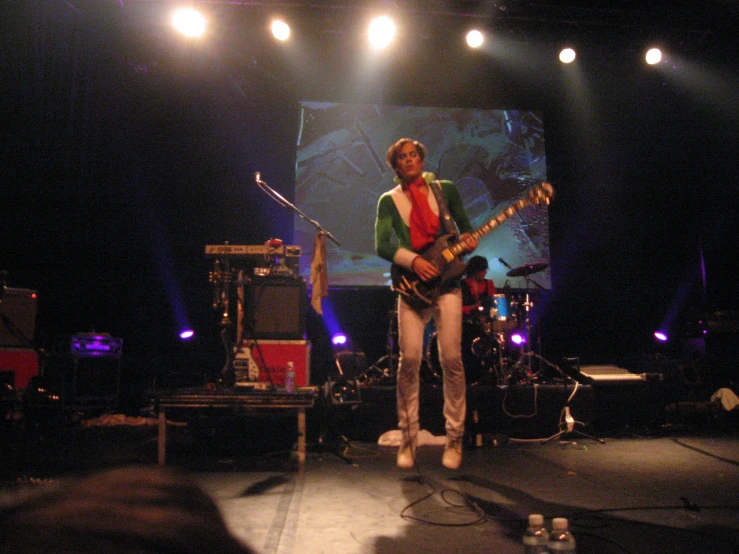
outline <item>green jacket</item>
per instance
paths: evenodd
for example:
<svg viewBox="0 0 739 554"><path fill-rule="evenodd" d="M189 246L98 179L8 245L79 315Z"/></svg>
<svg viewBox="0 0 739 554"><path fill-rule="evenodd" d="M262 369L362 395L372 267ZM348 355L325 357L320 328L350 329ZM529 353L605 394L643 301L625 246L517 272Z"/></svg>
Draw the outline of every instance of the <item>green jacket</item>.
<svg viewBox="0 0 739 554"><path fill-rule="evenodd" d="M393 189L383 194L378 201L375 225L375 245L376 253L385 260L395 263L409 270L413 261L419 255L411 249L409 220L411 204L399 185ZM464 209L463 203L455 184L450 181L440 181L443 196L447 203L453 219L460 233L472 233L473 229ZM439 212L435 196L429 187L428 197L431 208L435 214ZM429 185L435 178L434 173L424 172L423 177ZM442 224L440 234L445 232Z"/></svg>

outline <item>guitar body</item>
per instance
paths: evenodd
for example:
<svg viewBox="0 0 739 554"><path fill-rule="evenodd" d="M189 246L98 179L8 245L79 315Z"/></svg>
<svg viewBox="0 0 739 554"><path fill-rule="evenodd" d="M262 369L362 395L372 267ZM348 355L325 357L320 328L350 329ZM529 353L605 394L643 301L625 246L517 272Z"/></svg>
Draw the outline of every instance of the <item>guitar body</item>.
<svg viewBox="0 0 739 554"><path fill-rule="evenodd" d="M455 236L451 234L439 236L420 256L433 264L439 270L440 275L430 281L424 282L413 272L394 264L391 268L391 277L395 290L401 293L406 302L413 308L418 310L431 306L444 289L447 283L460 277L464 274L467 264L456 256L449 262L443 254L456 242ZM412 292L406 295L400 289L407 284Z"/></svg>
<svg viewBox="0 0 739 554"><path fill-rule="evenodd" d="M464 242L459 240L453 234L446 234L441 236L420 255L435 266L440 272L439 276L427 282L422 281L414 272L393 264L391 268L392 289L400 295L413 308L418 310L432 306L449 282L462 276L467 266L461 259L466 250ZM548 204L553 195L552 186L546 182L531 187L514 199L492 219L469 235L473 238L478 239L496 228L521 209L531 205Z"/></svg>

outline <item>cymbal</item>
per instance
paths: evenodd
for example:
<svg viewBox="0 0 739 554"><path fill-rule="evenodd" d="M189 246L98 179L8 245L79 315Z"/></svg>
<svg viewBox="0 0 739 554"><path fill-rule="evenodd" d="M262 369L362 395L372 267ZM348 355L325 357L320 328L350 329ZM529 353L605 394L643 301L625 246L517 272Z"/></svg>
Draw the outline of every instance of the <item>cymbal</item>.
<svg viewBox="0 0 739 554"><path fill-rule="evenodd" d="M531 274L536 273L543 270L548 267L548 263L538 262L540 263L527 264L514 268L510 270L505 275L509 277L514 277L527 276Z"/></svg>

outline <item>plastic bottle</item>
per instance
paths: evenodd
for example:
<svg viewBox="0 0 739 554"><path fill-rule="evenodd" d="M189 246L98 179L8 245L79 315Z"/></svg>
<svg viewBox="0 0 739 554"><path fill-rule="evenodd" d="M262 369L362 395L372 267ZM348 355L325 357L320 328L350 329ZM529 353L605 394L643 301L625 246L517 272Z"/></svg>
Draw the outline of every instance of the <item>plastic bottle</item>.
<svg viewBox="0 0 739 554"><path fill-rule="evenodd" d="M576 543L574 538L569 531L569 524L567 518L554 518L552 522L552 528L547 545L548 553L559 554L576 554Z"/></svg>
<svg viewBox="0 0 739 554"><path fill-rule="evenodd" d="M540 514L530 514L528 518L528 526L523 536L524 554L545 554L549 552L547 546L549 538L549 533L544 524L544 517Z"/></svg>
<svg viewBox="0 0 739 554"><path fill-rule="evenodd" d="M294 392L295 388L296 375L295 372L294 364L292 361L288 361L285 376L285 388L286 392L290 393Z"/></svg>

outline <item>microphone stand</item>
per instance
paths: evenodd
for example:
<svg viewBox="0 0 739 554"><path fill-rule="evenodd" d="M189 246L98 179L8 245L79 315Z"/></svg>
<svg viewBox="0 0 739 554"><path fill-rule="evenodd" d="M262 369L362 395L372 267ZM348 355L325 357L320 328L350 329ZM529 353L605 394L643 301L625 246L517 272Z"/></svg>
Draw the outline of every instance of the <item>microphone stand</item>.
<svg viewBox="0 0 739 554"><path fill-rule="evenodd" d="M338 246L340 245L340 242L328 231L323 228L320 223L312 219L272 188L264 181L261 178L261 172L255 172L255 182L261 190L280 205L289 209L303 219L315 227L317 231L316 236L324 236L328 238ZM315 251L313 255L315 256Z"/></svg>
<svg viewBox="0 0 739 554"><path fill-rule="evenodd" d="M320 224L320 223L310 218L298 208L272 188L265 182L261 180L261 172L255 172L255 180L260 189L279 204L284 207L288 208L300 217L315 227L319 233L323 234L338 246L340 243L330 232L325 230Z"/></svg>
<svg viewBox="0 0 739 554"><path fill-rule="evenodd" d="M330 232L325 230L318 222L310 218L298 208L269 186L266 182L262 181L260 172L255 172L255 180L260 189L279 204L284 207L288 208L300 217L315 227L317 231L316 236L324 236L328 238L338 246L341 244ZM344 453L337 448L327 444L327 439L326 435L329 429L324 428L319 435L317 448L320 453L327 450L342 459L351 464L352 462ZM328 417L327 410L331 403L324 395L324 407L325 409L324 418ZM345 446L344 451L350 446L348 441L345 437L341 436ZM342 371L339 362L335 360L339 368L340 374Z"/></svg>

